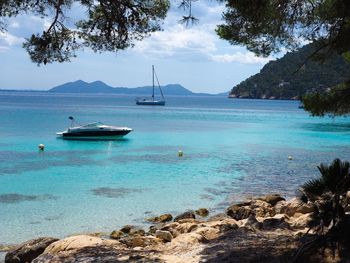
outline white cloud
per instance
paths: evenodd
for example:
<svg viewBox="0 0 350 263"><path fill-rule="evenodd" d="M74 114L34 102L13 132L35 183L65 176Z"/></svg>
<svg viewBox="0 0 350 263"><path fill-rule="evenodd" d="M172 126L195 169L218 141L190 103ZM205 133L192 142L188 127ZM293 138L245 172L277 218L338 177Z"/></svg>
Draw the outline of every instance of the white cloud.
<svg viewBox="0 0 350 263"><path fill-rule="evenodd" d="M11 34L7 32L0 32L0 42L4 42L2 43L8 46L10 46L17 45L23 43L24 39Z"/></svg>
<svg viewBox="0 0 350 263"><path fill-rule="evenodd" d="M184 28L184 26L178 24L173 27L165 30L167 31L158 32L154 33L151 37L140 42L136 46L134 50L145 55L150 54L156 54L162 56L172 56L178 52L191 51L196 51L200 53L205 53L212 52L216 50L215 37L211 34L205 30L192 28L188 29Z"/></svg>
<svg viewBox="0 0 350 263"><path fill-rule="evenodd" d="M242 53L243 52L238 52L234 54L213 55L210 56L213 61L225 63L231 63L235 62L245 64L265 64L271 60L273 59L270 57L265 58L261 57L257 57L254 53L250 52Z"/></svg>
<svg viewBox="0 0 350 263"><path fill-rule="evenodd" d="M215 31L216 26L221 23L221 13L225 10L225 6L221 4L197 1L193 6L194 15L200 19L198 24L189 27L179 24L179 20L186 12L173 7L168 15L164 25L164 31L153 33L149 38L137 43L135 47L132 51L143 55L163 58L168 57L175 57L179 59L194 61L203 60L221 63L263 64L264 64L273 58L264 58L258 57L242 48L237 46L232 46L225 41L219 39ZM227 52L222 50L227 49Z"/></svg>

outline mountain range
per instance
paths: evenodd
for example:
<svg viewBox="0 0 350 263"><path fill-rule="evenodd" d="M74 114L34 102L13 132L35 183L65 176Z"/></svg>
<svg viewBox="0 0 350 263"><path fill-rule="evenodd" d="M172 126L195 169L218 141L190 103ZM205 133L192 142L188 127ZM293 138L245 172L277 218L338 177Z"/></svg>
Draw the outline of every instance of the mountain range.
<svg viewBox="0 0 350 263"><path fill-rule="evenodd" d="M327 90L331 87L346 81L350 73L350 64L345 61L343 57L337 54L332 54L327 60L323 61L309 58L313 54L317 47L313 42L303 47L296 51L285 54L282 58L271 61L264 66L259 73L250 77L234 87L230 93L230 97L237 98L266 99L298 99L307 93L318 91L322 92Z"/></svg>
<svg viewBox="0 0 350 263"><path fill-rule="evenodd" d="M121 87L112 87L108 85L101 81L96 81L90 83L80 80L74 82L70 82L60 85L48 90L48 92L61 93L84 93L119 94L142 95L146 95L150 96L152 93L152 86L146 86L133 88ZM212 94L198 93L194 93L179 84L169 84L161 87L163 92L165 96L170 95L188 96L189 95L210 95ZM159 90L156 86L155 91L155 95L161 95ZM216 95L227 96L228 92L218 94Z"/></svg>

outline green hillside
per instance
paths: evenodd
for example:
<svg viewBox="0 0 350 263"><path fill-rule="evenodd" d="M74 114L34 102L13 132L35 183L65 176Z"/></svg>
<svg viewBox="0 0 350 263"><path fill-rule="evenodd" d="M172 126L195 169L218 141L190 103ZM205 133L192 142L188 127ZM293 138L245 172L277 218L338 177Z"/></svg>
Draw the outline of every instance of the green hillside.
<svg viewBox="0 0 350 263"><path fill-rule="evenodd" d="M307 59L314 52L314 45L310 44L301 48L297 51L288 53L281 58L266 64L259 73L250 77L233 88L230 93L230 97L264 99L296 99L308 92L319 90L326 90L327 88L343 82L349 78L350 74L350 64L345 62L341 56L337 55L333 55L330 59L323 63ZM308 62L301 67L306 60Z"/></svg>

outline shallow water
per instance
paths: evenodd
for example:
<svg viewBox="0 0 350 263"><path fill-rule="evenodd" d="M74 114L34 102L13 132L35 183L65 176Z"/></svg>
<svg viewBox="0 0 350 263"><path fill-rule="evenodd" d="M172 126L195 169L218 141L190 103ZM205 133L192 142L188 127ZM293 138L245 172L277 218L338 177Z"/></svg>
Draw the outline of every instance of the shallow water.
<svg viewBox="0 0 350 263"><path fill-rule="evenodd" d="M104 231L109 232L127 223L144 224L144 218L167 212L175 214L188 209L207 207L213 210L225 207L228 202L242 199L246 196L277 192L292 197L299 185L317 174L316 166L321 162L328 162L336 157L347 158L350 153L350 121L345 118L313 118L298 108L298 102L292 101L232 100L222 97L169 97L166 107L144 107L134 105L134 97L106 95L68 95L37 93L12 93L2 92L0 96L0 229L0 244L16 243L38 236L63 236L74 233ZM67 117L73 115L81 123L100 121L109 124L127 126L135 129L123 141L64 141L55 137L55 133L65 129L69 123ZM45 152L38 152L37 147L42 142L46 147ZM181 149L185 157L179 158L176 153ZM289 155L295 158L291 161L287 160Z"/></svg>

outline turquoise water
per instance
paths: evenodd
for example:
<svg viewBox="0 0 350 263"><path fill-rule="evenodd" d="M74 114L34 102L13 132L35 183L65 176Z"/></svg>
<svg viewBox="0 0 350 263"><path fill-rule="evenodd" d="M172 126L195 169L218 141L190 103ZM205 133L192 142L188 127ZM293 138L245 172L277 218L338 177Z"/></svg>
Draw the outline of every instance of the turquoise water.
<svg viewBox="0 0 350 263"><path fill-rule="evenodd" d="M348 158L350 151L350 121L345 118L313 118L298 108L298 102L290 101L232 100L222 97L169 97L166 107L144 107L134 105L134 97L106 95L84 96L37 93L8 93L2 92L0 98L0 244L11 244L39 236L63 236L74 233L104 231L109 232L127 223L142 225L147 217L167 212L175 214L185 210L206 207L214 211L222 209L230 202L240 200L247 196L276 192L293 197L298 186L309 178L317 175L316 164L327 162L336 157ZM101 121L107 124L127 126L135 129L123 141L64 141L55 137L55 133L65 129L69 123L67 118L71 114L81 123ZM45 152L38 152L37 147L42 142L46 147ZM176 156L179 149L185 153L183 159ZM289 155L295 158L291 161L287 160Z"/></svg>

